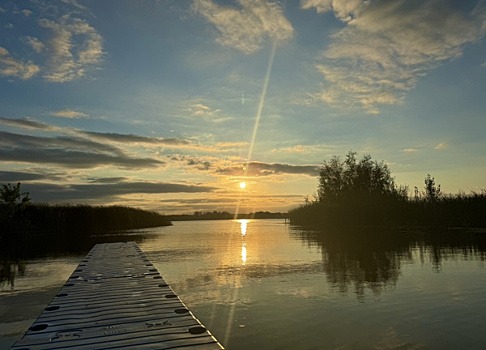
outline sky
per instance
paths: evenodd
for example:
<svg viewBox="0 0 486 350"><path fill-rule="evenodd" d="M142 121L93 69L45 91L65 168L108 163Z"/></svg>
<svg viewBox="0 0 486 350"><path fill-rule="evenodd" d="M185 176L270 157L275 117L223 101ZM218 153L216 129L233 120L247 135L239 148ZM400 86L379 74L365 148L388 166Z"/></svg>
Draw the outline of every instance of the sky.
<svg viewBox="0 0 486 350"><path fill-rule="evenodd" d="M486 0L239 0L233 1L211 0L77 0L0 1L0 180L2 184L20 182L35 202L129 205L168 214L208 211L250 212L259 211L287 211L316 195L320 165L335 155L343 158L351 150L387 164L397 184L423 190L425 176L429 173L447 194L485 190L486 184Z"/></svg>

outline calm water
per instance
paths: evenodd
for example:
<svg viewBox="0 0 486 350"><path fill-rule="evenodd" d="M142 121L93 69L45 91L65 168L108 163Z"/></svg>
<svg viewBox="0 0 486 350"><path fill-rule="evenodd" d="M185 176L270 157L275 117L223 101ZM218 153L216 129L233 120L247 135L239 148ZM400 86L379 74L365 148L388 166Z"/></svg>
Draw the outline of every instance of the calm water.
<svg viewBox="0 0 486 350"><path fill-rule="evenodd" d="M403 233L390 241L391 232L374 233L372 240L366 232L338 232L316 233L289 226L278 220L174 222L174 226L138 231L136 240L175 291L194 313L228 349L486 349L484 326L486 319L486 235L457 232L435 234ZM12 285L4 281L0 293L0 347L6 348L19 338L76 267L84 253L51 257L24 262ZM11 265L14 272L18 265Z"/></svg>

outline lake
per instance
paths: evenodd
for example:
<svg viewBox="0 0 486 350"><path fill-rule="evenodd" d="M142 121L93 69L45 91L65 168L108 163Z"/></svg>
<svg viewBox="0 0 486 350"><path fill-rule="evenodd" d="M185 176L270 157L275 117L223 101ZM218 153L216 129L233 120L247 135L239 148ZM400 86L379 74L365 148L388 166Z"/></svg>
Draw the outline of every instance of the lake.
<svg viewBox="0 0 486 350"><path fill-rule="evenodd" d="M111 235L110 240L131 239L137 242L182 300L227 349L486 349L484 326L486 319L486 234L460 231L424 232L389 231L381 229L311 231L288 225L282 220L236 220L232 221L196 221L176 222L171 226ZM13 264L2 263L3 279L0 291L0 349L6 349L21 336L70 275L86 251L66 253L52 253Z"/></svg>

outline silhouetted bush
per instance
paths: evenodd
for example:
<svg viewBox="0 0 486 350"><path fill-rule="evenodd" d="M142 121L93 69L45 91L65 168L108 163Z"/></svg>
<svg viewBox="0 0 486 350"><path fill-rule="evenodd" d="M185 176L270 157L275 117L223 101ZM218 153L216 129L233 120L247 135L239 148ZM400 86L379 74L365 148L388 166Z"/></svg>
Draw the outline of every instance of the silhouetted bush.
<svg viewBox="0 0 486 350"><path fill-rule="evenodd" d="M344 162L335 156L329 161L325 161L320 172L318 191L318 196L314 202L309 202L289 211L290 222L297 225L317 227L336 226L405 226L466 227L486 227L486 194L484 190L480 193L475 192L471 194L443 195L440 186L435 184L435 179L428 174L425 179L425 192L421 195L416 187L415 198L407 198L407 187L397 187L387 166L382 162L373 162L368 154L360 162L356 161L355 152L349 152Z"/></svg>

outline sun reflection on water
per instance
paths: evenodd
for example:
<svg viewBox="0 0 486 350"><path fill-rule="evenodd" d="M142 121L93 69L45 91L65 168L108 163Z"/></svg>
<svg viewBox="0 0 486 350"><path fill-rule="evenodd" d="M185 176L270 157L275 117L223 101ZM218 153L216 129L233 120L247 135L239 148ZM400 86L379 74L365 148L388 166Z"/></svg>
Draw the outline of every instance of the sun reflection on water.
<svg viewBox="0 0 486 350"><path fill-rule="evenodd" d="M240 229L241 233L242 241L241 255L242 265L245 265L247 260L247 251L245 238L247 233L247 226L250 221L251 220L245 219L239 219L241 220L237 220L240 224Z"/></svg>
<svg viewBox="0 0 486 350"><path fill-rule="evenodd" d="M250 220L248 219L239 219L241 220L236 220L241 223L240 224L241 234L243 238L246 235L247 231L247 224L248 224Z"/></svg>
<svg viewBox="0 0 486 350"><path fill-rule="evenodd" d="M247 260L247 255L246 244L244 241L242 247L241 251L242 265L245 265Z"/></svg>

